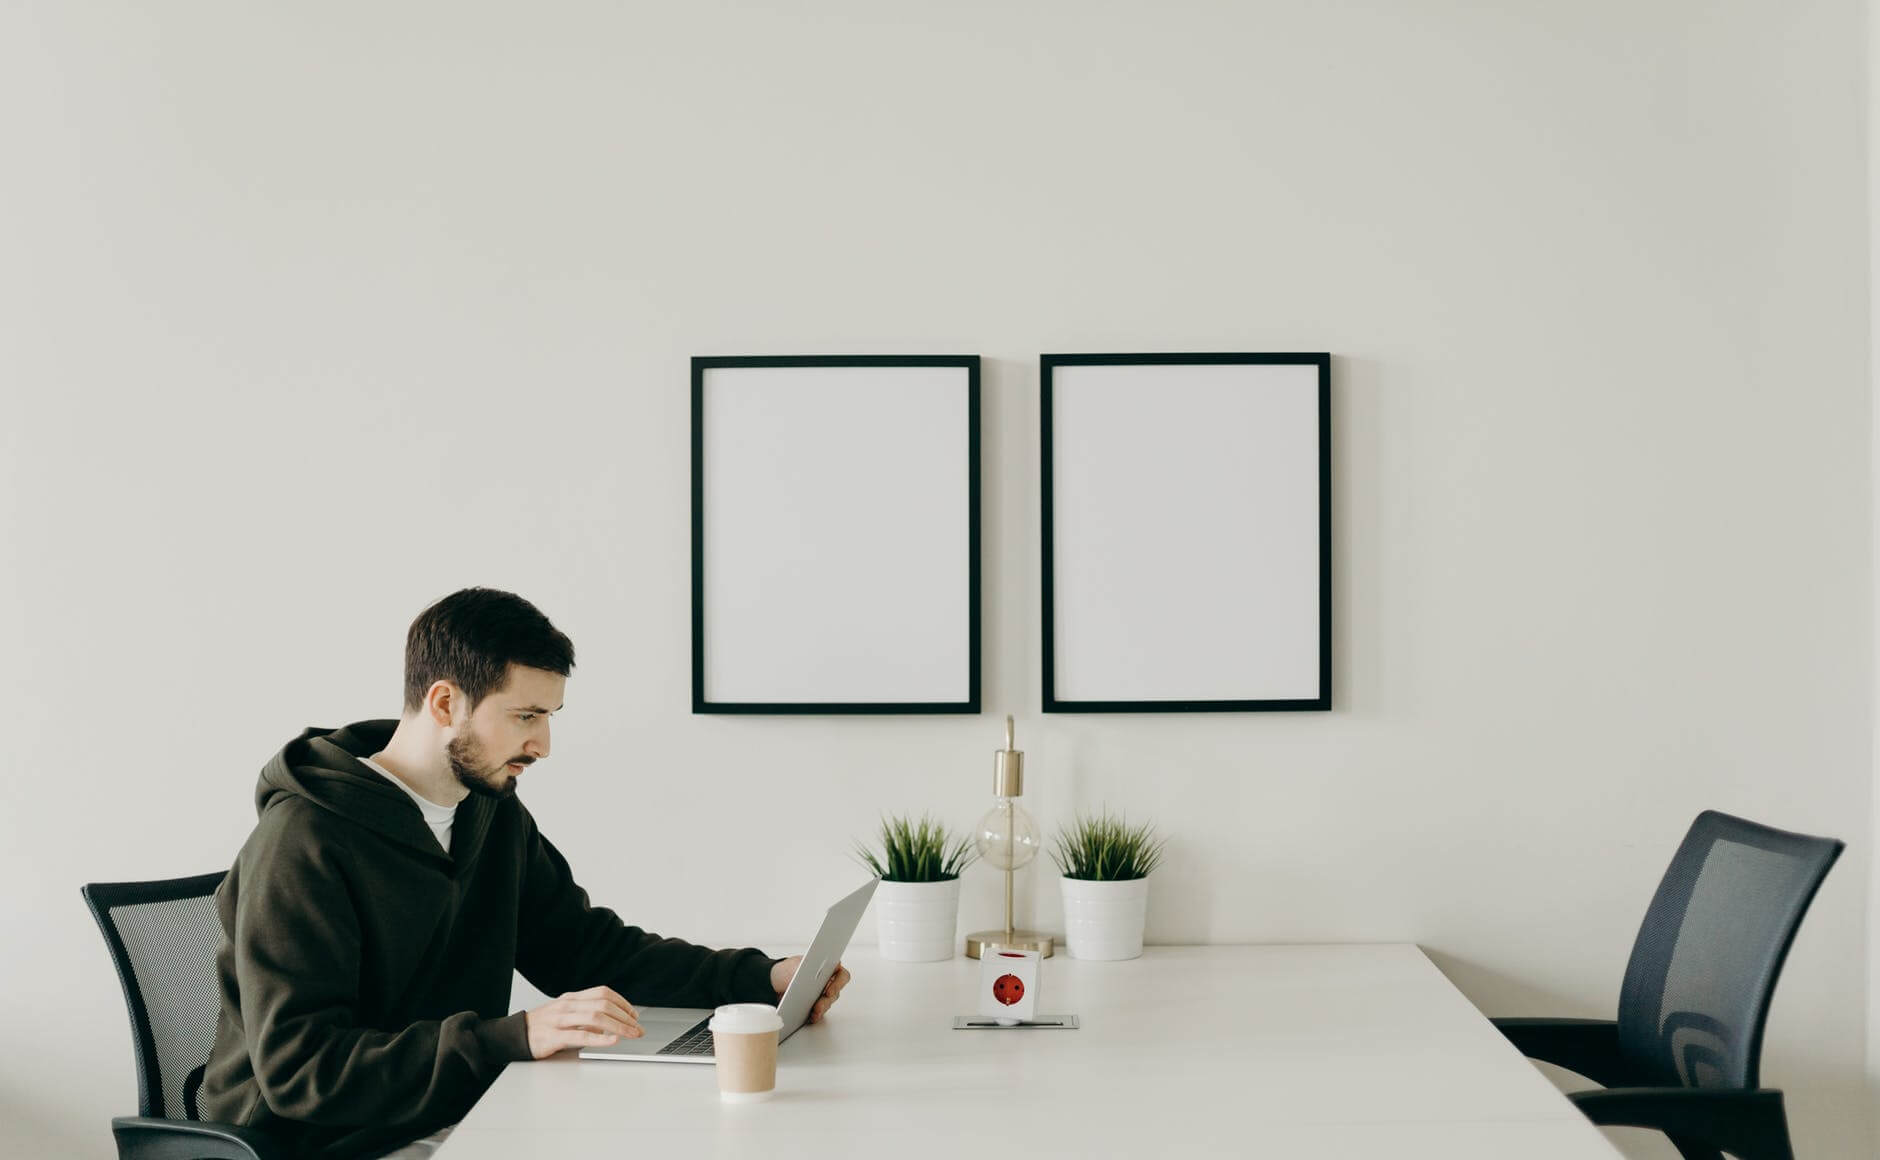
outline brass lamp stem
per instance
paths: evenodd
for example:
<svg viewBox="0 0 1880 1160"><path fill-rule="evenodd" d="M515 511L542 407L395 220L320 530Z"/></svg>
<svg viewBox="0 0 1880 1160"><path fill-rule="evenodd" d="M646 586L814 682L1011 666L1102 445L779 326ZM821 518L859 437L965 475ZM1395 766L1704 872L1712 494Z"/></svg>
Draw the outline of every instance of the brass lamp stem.
<svg viewBox="0 0 1880 1160"><path fill-rule="evenodd" d="M1014 835L1008 831L1007 852L1007 867L1005 871L1005 911L1006 915L1005 934L1008 946L1015 940L1013 897L1014 870L1011 865L1014 845Z"/></svg>

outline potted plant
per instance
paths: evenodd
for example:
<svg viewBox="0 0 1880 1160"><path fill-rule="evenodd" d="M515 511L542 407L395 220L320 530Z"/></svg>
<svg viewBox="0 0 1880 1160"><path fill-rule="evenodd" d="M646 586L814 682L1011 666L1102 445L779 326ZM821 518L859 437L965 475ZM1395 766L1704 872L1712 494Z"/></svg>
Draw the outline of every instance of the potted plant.
<svg viewBox="0 0 1880 1160"><path fill-rule="evenodd" d="M898 961L933 961L949 959L954 956L959 900L959 873L976 859L970 837L954 839L944 826L925 816L918 823L903 816L882 818L878 851L858 842L857 853L863 864L881 880L873 899L877 920L880 957Z"/></svg>
<svg viewBox="0 0 1880 1160"><path fill-rule="evenodd" d="M1057 834L1052 855L1060 870L1068 954L1077 959L1116 960L1138 958L1142 952L1148 877L1161 862L1166 839L1157 839L1149 823L1131 827L1122 817L1112 817L1107 810L1099 817L1078 816Z"/></svg>

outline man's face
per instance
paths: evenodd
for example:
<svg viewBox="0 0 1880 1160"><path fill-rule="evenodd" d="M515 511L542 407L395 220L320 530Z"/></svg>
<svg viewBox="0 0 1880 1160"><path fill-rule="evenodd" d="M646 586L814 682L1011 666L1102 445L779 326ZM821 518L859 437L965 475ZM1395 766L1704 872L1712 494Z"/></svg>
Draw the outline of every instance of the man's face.
<svg viewBox="0 0 1880 1160"><path fill-rule="evenodd" d="M456 779L472 792L500 799L514 795L520 771L550 753L549 715L562 707L565 678L560 675L511 663L503 686L480 701L446 748Z"/></svg>

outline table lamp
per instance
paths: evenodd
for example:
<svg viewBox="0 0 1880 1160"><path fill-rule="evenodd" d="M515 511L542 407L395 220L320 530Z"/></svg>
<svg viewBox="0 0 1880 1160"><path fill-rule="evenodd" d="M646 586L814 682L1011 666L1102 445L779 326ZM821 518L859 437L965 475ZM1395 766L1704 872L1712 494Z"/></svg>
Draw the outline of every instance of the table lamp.
<svg viewBox="0 0 1880 1160"><path fill-rule="evenodd" d="M995 754L995 804L979 822L973 843L981 859L1005 873L1005 922L1004 929L974 932L966 940L967 957L980 959L983 949L1037 950L1043 958L1052 956L1053 938L1049 934L1015 929L1013 913L1013 885L1015 871L1030 863L1038 852L1040 841L1036 825L1016 800L1023 793L1023 753L1014 749L1015 729L1013 716L1006 716L1006 746Z"/></svg>

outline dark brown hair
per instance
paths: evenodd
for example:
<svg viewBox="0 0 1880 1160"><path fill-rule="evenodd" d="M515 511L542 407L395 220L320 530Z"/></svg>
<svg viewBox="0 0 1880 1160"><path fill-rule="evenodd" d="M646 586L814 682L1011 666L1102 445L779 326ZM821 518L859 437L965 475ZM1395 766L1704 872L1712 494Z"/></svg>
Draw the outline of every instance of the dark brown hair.
<svg viewBox="0 0 1880 1160"><path fill-rule="evenodd" d="M510 592L484 588L467 588L448 595L424 610L410 625L406 644L404 709L413 713L422 706L427 690L438 680L452 681L464 692L472 710L482 698L502 687L510 662L567 676L575 665L573 643L527 600Z"/></svg>

